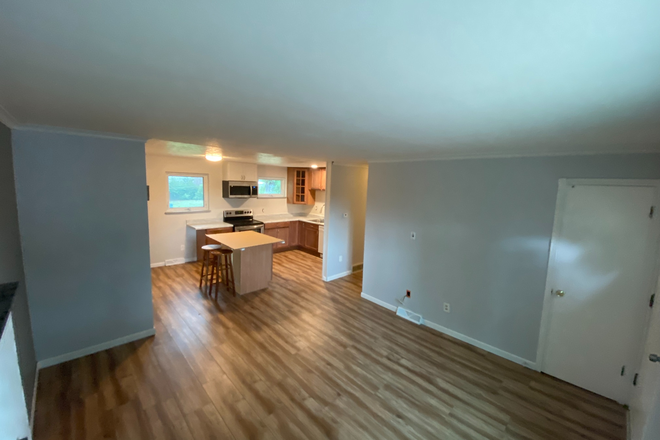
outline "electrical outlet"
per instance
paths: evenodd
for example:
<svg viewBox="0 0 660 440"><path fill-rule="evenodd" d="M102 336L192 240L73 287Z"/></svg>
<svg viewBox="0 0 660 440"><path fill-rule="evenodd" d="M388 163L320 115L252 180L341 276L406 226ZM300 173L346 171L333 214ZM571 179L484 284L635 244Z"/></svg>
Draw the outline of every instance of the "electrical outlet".
<svg viewBox="0 0 660 440"><path fill-rule="evenodd" d="M343 256L341 255L339 255L339 262L342 262L343 260Z"/></svg>
<svg viewBox="0 0 660 440"><path fill-rule="evenodd" d="M181 251L184 251L185 250L185 246L183 243L181 246Z"/></svg>
<svg viewBox="0 0 660 440"><path fill-rule="evenodd" d="M416 232L411 232L411 239L414 240L416 239Z"/></svg>
<svg viewBox="0 0 660 440"><path fill-rule="evenodd" d="M444 312L449 313L450 313L450 304L448 303L444 303Z"/></svg>
<svg viewBox="0 0 660 440"><path fill-rule="evenodd" d="M410 290L406 290L406 297L410 298L411 296L411 292Z"/></svg>

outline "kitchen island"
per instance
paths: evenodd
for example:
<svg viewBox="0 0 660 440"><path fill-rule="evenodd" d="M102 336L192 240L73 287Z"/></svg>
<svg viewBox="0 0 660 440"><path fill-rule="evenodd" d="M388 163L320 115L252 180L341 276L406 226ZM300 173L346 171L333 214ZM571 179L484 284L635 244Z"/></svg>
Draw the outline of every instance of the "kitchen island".
<svg viewBox="0 0 660 440"><path fill-rule="evenodd" d="M237 232L213 234L208 234L207 238L214 242L221 244L234 251L232 258L236 294L244 294L267 288L272 278L273 254L273 245L284 242L281 239L251 231Z"/></svg>

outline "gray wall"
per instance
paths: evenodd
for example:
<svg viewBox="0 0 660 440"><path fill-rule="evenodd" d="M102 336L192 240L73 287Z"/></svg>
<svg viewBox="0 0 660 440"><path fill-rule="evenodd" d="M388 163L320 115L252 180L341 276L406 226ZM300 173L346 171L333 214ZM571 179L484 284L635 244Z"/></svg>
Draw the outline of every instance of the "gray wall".
<svg viewBox="0 0 660 440"><path fill-rule="evenodd" d="M368 176L368 167L345 166L333 164L328 164L329 176L327 183L329 187L326 214L327 241L324 257L326 268L326 277L331 277L352 270L353 265L363 263L365 218ZM343 217L344 213L348 213L348 217ZM340 254L343 258L340 263L339 259Z"/></svg>
<svg viewBox="0 0 660 440"><path fill-rule="evenodd" d="M28 414L30 413L36 369L36 361L26 292L17 213L12 154L11 135L10 129L0 123L0 284L19 280L19 287L14 300L13 309L14 328L22 382L24 391Z"/></svg>
<svg viewBox="0 0 660 440"><path fill-rule="evenodd" d="M23 247L26 280L37 359L41 361L153 328L153 310L151 297L144 143L110 138L35 131L13 130L13 143L20 229Z"/></svg>
<svg viewBox="0 0 660 440"><path fill-rule="evenodd" d="M363 292L393 305L410 288L412 296L406 307L423 315L425 319L528 360L535 362L558 182L559 178L660 178L660 155L629 155L570 156L535 158L483 159L370 164L368 189ZM451 313L443 313L443 302L451 303ZM417 240L410 240L411 231L417 232Z"/></svg>

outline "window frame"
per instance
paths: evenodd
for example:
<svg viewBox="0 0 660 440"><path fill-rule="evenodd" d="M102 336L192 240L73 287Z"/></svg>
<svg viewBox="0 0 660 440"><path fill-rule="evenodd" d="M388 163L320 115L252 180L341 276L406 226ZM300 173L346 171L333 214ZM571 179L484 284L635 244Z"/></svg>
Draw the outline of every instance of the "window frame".
<svg viewBox="0 0 660 440"><path fill-rule="evenodd" d="M209 175L201 173L173 172L166 172L166 185L167 189L166 206L166 214L188 213L201 212L210 212L209 203ZM170 176L193 177L202 177L203 181L204 205L201 207L179 208L170 208L170 195L169 178Z"/></svg>
<svg viewBox="0 0 660 440"><path fill-rule="evenodd" d="M263 177L258 177L257 182L258 187L259 185L259 181L264 180L279 180L281 183L281 192L278 194L262 194L260 190L257 198L270 198L268 199L277 198L287 198L286 189L286 177L269 177L261 176Z"/></svg>

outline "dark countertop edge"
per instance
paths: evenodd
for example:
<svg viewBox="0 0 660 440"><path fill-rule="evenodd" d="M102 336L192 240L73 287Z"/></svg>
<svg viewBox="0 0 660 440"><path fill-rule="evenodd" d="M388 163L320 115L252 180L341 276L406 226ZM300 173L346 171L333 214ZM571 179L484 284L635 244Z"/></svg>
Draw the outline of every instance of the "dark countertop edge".
<svg viewBox="0 0 660 440"><path fill-rule="evenodd" d="M16 291L18 287L18 282L8 283L0 284L0 339L4 332L5 326L9 316Z"/></svg>

